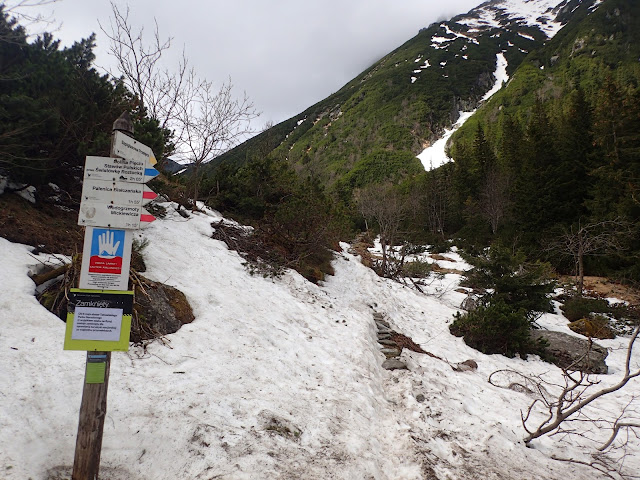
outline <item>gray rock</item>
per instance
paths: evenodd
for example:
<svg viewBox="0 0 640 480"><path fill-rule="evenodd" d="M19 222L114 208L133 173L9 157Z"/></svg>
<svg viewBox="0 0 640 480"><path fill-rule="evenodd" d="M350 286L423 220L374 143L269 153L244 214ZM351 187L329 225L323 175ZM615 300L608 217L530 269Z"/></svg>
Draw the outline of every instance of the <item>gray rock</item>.
<svg viewBox="0 0 640 480"><path fill-rule="evenodd" d="M383 362L382 367L388 370L408 370L408 369L407 365L403 362L397 359L393 358L388 358Z"/></svg>
<svg viewBox="0 0 640 480"><path fill-rule="evenodd" d="M467 311L467 312L471 312L477 309L477 307L478 301L476 297L474 297L472 293L469 293L466 298L465 298L461 304L461 308Z"/></svg>
<svg viewBox="0 0 640 480"><path fill-rule="evenodd" d="M392 357L399 356L401 352L401 350L397 348L382 348L381 351L387 358Z"/></svg>
<svg viewBox="0 0 640 480"><path fill-rule="evenodd" d="M390 328L390 324L388 323L389 322L376 320L375 322L377 327L380 328Z"/></svg>
<svg viewBox="0 0 640 480"><path fill-rule="evenodd" d="M534 341L540 338L546 339L549 344L547 350L553 357L553 363L561 368L573 371L581 371L585 373L602 374L608 373L608 368L605 362L608 353L607 349L586 339L579 338L566 333L543 330L535 330L531 332L531 337Z"/></svg>
<svg viewBox="0 0 640 480"><path fill-rule="evenodd" d="M377 336L378 339L381 340L386 340L391 338L391 334L387 333L382 333L381 335L380 332Z"/></svg>
<svg viewBox="0 0 640 480"><path fill-rule="evenodd" d="M421 403L425 401L425 396L423 394L419 394L415 396L417 402Z"/></svg>
<svg viewBox="0 0 640 480"><path fill-rule="evenodd" d="M461 362L451 365L454 371L458 371L461 372L477 370L478 366L476 361L470 359L463 362Z"/></svg>
<svg viewBox="0 0 640 480"><path fill-rule="evenodd" d="M397 347L397 343L395 341L386 339L379 339L378 341L381 345L385 345L393 347Z"/></svg>
<svg viewBox="0 0 640 480"><path fill-rule="evenodd" d="M173 333L179 330L182 325L192 322L194 318L191 308L184 294L175 288L158 282L154 282L140 275L139 276L146 286L143 293L136 285L136 304L135 308L138 312L137 321L135 317L132 322L131 341L135 342L156 336Z"/></svg>

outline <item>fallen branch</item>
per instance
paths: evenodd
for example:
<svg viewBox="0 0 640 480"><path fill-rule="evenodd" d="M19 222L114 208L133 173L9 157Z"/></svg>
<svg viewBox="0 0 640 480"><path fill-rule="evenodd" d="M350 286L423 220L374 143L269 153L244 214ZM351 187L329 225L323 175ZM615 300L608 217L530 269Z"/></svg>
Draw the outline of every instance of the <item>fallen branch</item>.
<svg viewBox="0 0 640 480"><path fill-rule="evenodd" d="M71 264L66 264L47 272L41 274L35 275L31 277L37 287L48 281L66 273L69 268L70 268Z"/></svg>

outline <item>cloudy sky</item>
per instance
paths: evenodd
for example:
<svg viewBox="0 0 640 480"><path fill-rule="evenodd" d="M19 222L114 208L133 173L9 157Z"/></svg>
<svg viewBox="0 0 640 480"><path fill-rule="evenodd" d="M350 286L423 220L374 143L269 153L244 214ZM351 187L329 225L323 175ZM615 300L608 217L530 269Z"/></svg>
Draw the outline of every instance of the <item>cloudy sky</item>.
<svg viewBox="0 0 640 480"><path fill-rule="evenodd" d="M257 128L269 121L277 123L293 116L337 90L377 60L417 34L419 29L432 23L468 11L484 0L181 0L172 2L161 0L137 0L129 2L131 23L151 34L156 19L162 37L173 37L172 52L165 60L170 67L175 64L183 46L189 59L200 75L218 83L231 77L236 93L246 92L262 115L256 124ZM109 67L108 42L98 23L108 28L111 11L109 0L60 0L42 11L52 13L60 27L55 35L66 45L95 32L97 36L97 65ZM115 0L122 10L126 9L127 1Z"/></svg>

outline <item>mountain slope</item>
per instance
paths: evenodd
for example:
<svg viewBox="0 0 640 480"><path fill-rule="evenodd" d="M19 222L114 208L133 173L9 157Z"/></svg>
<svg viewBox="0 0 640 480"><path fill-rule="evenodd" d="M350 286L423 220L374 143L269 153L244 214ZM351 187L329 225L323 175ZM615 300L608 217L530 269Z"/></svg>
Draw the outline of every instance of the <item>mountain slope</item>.
<svg viewBox="0 0 640 480"><path fill-rule="evenodd" d="M257 136L218 159L216 165L222 162L242 163L267 152L289 160L302 175L310 174L348 195L354 187L421 171L422 167L415 157L421 150L441 136L445 128L456 121L460 111L473 109L492 86L497 54L503 52L508 64L507 70L510 75L529 52L541 46L572 14L580 1L534 0L494 0L477 7L468 13L423 29L413 38L386 56L334 94L298 115Z"/></svg>

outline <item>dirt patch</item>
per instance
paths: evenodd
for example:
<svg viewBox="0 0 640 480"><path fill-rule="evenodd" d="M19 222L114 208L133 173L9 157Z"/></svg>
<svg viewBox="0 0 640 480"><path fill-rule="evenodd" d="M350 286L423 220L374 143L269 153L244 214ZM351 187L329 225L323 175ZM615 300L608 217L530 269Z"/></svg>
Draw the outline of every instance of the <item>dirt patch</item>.
<svg viewBox="0 0 640 480"><path fill-rule="evenodd" d="M449 273L454 274L465 275L465 272L461 270L446 268L440 267L437 263L433 263L431 267L434 272L446 274Z"/></svg>
<svg viewBox="0 0 640 480"><path fill-rule="evenodd" d="M437 261L440 260L440 261L444 261L455 262L453 259L448 257L441 254L430 254L429 257Z"/></svg>
<svg viewBox="0 0 640 480"><path fill-rule="evenodd" d="M616 283L604 277L584 276L584 289L586 294L592 296L604 298L616 298L636 305L640 304L640 289ZM561 280L568 283L575 283L575 277L563 277Z"/></svg>
<svg viewBox="0 0 640 480"><path fill-rule="evenodd" d="M49 203L43 203L34 205L15 194L2 194L0 198L0 235L12 242L30 245L43 252L70 255L82 251L83 235L81 227L77 225L77 211L67 212Z"/></svg>

